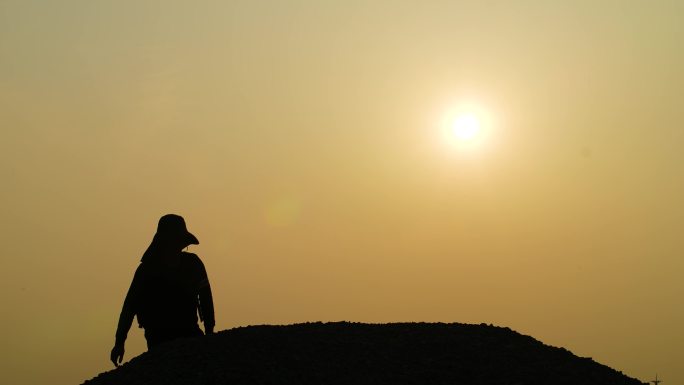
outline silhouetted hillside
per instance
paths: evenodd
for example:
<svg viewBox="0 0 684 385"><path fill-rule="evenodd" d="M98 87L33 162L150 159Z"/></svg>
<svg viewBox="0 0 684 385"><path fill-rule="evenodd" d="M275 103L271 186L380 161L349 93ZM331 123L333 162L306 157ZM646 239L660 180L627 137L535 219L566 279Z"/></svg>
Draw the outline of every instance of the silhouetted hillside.
<svg viewBox="0 0 684 385"><path fill-rule="evenodd" d="M551 347L506 328L483 325L424 323L368 324L341 322L337 323L311 323L286 326L254 326L232 329L199 339L174 341L156 351L145 353L119 368L102 374L84 384L91 385L114 384L126 385L227 384L253 385L260 384L289 385L362 385L367 384L414 385L499 385L528 384L561 385L605 385L614 384L635 385L643 383L587 358L581 358L564 349Z"/></svg>

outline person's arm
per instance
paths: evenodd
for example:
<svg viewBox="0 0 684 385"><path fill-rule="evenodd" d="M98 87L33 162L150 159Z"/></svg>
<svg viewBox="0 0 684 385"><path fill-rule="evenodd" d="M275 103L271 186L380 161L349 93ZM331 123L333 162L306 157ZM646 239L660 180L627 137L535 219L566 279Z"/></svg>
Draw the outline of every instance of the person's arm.
<svg viewBox="0 0 684 385"><path fill-rule="evenodd" d="M207 281L207 285L201 288L199 294L199 299L205 331L205 334L213 334L215 324L214 313L213 300L210 286Z"/></svg>
<svg viewBox="0 0 684 385"><path fill-rule="evenodd" d="M201 277L198 291L200 312L203 323L204 321L205 334L212 334L214 331L215 321L213 299L211 289L205 267L200 260L200 273Z"/></svg>
<svg viewBox="0 0 684 385"><path fill-rule="evenodd" d="M119 319L115 336L115 344L110 354L110 358L115 366L119 366L123 360L123 358L125 351L124 347L128 332L132 324L135 313L134 303L138 294L138 289L140 278L140 267L138 267L123 304Z"/></svg>

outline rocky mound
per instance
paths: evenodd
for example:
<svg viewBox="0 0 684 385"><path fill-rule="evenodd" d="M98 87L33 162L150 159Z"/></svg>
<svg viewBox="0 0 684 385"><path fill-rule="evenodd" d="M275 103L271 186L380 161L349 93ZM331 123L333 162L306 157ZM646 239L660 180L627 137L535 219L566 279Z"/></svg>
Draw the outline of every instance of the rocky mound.
<svg viewBox="0 0 684 385"><path fill-rule="evenodd" d="M174 341L137 357L121 367L102 374L84 384L91 385L118 384L135 385L239 384L246 385L266 384L283 385L294 384L341 385L387 384L392 385L433 385L448 384L493 385L504 384L603 385L614 384L635 385L643 383L587 358L581 358L564 349L549 346L506 328L483 325L427 323L367 324L341 322L337 323L310 323L285 326L250 326L223 331L214 335L196 339Z"/></svg>

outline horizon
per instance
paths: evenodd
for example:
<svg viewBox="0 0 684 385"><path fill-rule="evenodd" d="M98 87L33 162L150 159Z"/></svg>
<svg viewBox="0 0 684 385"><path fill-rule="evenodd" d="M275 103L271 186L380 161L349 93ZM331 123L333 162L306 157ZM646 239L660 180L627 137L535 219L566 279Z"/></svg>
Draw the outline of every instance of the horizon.
<svg viewBox="0 0 684 385"><path fill-rule="evenodd" d="M113 367L108 357L126 290L162 214L179 213L201 243L188 249L202 257L213 289L217 331L239 326L341 320L378 323L406 321L484 323L507 327L648 382L657 374L668 384L684 381L678 353L684 338L676 329L684 322L682 256L684 131L684 49L684 2L580 1L564 4L531 0L483 3L474 1L279 2L77 1L66 3L10 0L0 3L0 99L3 240L2 297L6 310L0 322L7 345L0 366L8 382L19 385L50 382L54 385L79 383ZM127 339L125 361L146 351L143 334L135 322Z"/></svg>

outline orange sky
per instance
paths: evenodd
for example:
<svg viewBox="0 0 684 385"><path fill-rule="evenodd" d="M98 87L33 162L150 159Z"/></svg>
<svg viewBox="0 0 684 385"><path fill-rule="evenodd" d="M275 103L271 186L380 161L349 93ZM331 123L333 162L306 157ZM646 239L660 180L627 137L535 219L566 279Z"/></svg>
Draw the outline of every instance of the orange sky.
<svg viewBox="0 0 684 385"><path fill-rule="evenodd" d="M0 369L9 384L76 384L112 366L108 360L121 303L141 255L152 238L158 218L165 213L180 213L202 243L190 249L202 256L214 288L218 330L252 324L347 320L368 322L421 321L488 323L505 326L649 381L657 372L668 383L684 382L681 368L683 271L684 177L684 108L684 3L677 1L470 2L464 1L305 1L277 2L83 1L53 2L8 0L0 3L0 161L3 257L0 271L3 347ZM487 136L476 146L453 146L441 134L445 114L464 105L476 106L487 113ZM129 335L126 359L144 352L143 334L136 328Z"/></svg>

